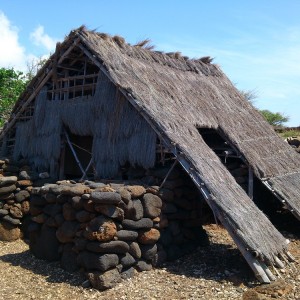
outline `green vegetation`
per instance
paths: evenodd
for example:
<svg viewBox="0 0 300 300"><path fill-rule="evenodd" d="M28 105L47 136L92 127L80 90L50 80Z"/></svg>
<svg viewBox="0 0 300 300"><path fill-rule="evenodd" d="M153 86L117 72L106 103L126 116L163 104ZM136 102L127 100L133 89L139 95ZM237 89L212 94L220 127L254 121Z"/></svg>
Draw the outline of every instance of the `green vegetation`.
<svg viewBox="0 0 300 300"><path fill-rule="evenodd" d="M0 128L2 128L5 122L8 118L11 111L17 100L28 84L36 74L39 69L46 63L47 59L37 58L27 62L27 70L26 74L23 73L12 68L0 68Z"/></svg>
<svg viewBox="0 0 300 300"><path fill-rule="evenodd" d="M2 127L4 123L7 119L16 101L20 95L24 90L26 86L26 76L22 72L16 71L12 68L9 69L5 68L1 68L0 71L0 127Z"/></svg>
<svg viewBox="0 0 300 300"><path fill-rule="evenodd" d="M260 112L268 122L270 124L273 126L281 126L289 120L289 117L284 115L283 114L278 112L274 113L268 110L260 110Z"/></svg>
<svg viewBox="0 0 300 300"><path fill-rule="evenodd" d="M269 110L258 110L264 117L268 122L270 125L275 126L283 126L284 124L285 123L289 121L289 117L279 112L272 112ZM257 92L254 90L247 91L241 90L240 91L240 92L246 99L248 101L253 105L254 105L254 99L257 98Z"/></svg>
<svg viewBox="0 0 300 300"><path fill-rule="evenodd" d="M286 130L278 134L280 135L280 136L284 138L291 137L300 137L300 129L298 130Z"/></svg>

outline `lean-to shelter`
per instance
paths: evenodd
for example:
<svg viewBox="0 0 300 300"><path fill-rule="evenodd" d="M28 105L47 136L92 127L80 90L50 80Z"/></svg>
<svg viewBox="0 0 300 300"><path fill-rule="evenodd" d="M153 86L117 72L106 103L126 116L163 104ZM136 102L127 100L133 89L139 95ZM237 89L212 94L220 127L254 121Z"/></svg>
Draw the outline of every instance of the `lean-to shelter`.
<svg viewBox="0 0 300 300"><path fill-rule="evenodd" d="M91 161L99 178L113 178L121 166L127 163L148 169L154 166L157 138L172 153L200 190L215 215L229 232L240 250L258 277L266 283L273 277L265 265L281 265L280 257L288 254L286 240L252 201L253 177L259 179L298 219L300 215L300 162L298 154L281 140L256 109L252 107L219 68L207 57L199 59L190 59L177 53L165 53L154 51L142 43L132 46L120 37L89 31L82 27L71 32L62 43L58 44L55 52L31 82L16 104L9 120L1 133L2 155L10 155L17 159L25 157L40 171L48 170L54 177L63 172L61 150L62 136L74 135L89 138ZM227 157L235 156L244 161L249 169L248 194L238 183L220 159L220 155ZM214 136L218 136L227 147L224 151L214 146Z"/></svg>

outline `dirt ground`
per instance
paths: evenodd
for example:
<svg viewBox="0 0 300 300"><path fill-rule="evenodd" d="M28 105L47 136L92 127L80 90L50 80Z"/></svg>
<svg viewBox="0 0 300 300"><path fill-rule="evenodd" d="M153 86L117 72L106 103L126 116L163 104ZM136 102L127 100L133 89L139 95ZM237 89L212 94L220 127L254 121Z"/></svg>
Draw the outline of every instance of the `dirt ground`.
<svg viewBox="0 0 300 300"><path fill-rule="evenodd" d="M270 285L260 285L254 277L250 269L224 229L215 225L204 226L210 236L211 246L201 247L194 253L186 256L174 262L165 264L162 268L158 268L151 271L139 273L133 278L122 282L112 289L102 292L89 288L84 288L80 285L86 280L82 275L69 273L61 269L58 262L51 263L40 260L32 256L26 243L21 240L10 243L0 241L0 285L1 289L0 298L14 300L21 299L25 300L30 299L72 299L76 300L89 299L147 299L151 300L158 299L249 299L300 299L300 270L299 266L300 256L300 238L290 233L282 232L286 237L291 240L290 251L298 261L278 272L282 278Z"/></svg>

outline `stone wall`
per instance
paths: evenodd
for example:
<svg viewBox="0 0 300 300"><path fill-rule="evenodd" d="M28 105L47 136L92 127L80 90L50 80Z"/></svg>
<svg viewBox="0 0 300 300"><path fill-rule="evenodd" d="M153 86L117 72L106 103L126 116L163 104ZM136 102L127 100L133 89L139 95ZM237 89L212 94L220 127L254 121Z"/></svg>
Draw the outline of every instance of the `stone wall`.
<svg viewBox="0 0 300 300"><path fill-rule="evenodd" d="M101 290L112 287L123 278L128 278L134 276L135 272L150 270L153 266L161 265L164 261L175 259L193 250L200 245L207 244L208 240L200 221L202 205L197 190L178 172L174 172L161 190L156 186L129 185L112 183L108 184L86 181L85 184L73 183L64 181L33 189L31 199L31 215L32 222L29 227L30 247L35 256L49 260L60 260L63 268L69 271L74 271L80 268L84 270L92 286ZM159 175L165 176L164 170L156 170L150 175L160 181Z"/></svg>
<svg viewBox="0 0 300 300"><path fill-rule="evenodd" d="M20 229L29 217L29 211L30 205L29 201L31 189L32 189L33 181L39 178L38 174L31 172L30 168L24 160L18 163L14 163L8 159L0 160L0 240L7 241L13 241L21 237L21 231Z"/></svg>
<svg viewBox="0 0 300 300"><path fill-rule="evenodd" d="M205 232L202 228L203 217L206 213L200 195L185 173L177 168L172 172L161 189L154 185L150 186L142 183L149 182L160 184L165 176L169 168L158 168L148 171L140 176L139 184L133 184L128 182L106 183L87 181L80 183L73 181L62 181L37 187L41 182L37 174L29 170L27 165L11 168L4 167L3 170L15 171L12 173L5 172L0 179L1 213L0 226L6 227L6 231L7 240L12 240L20 236L20 229L29 237L30 249L36 257L51 261L60 260L62 267L70 272L83 269L92 287L102 290L110 288L123 279L132 277L137 272L150 270L154 266L159 266L167 260L173 260L192 251L200 245L207 244L208 240ZM7 227L12 228L19 233L14 235ZM3 166L8 164L4 161Z"/></svg>

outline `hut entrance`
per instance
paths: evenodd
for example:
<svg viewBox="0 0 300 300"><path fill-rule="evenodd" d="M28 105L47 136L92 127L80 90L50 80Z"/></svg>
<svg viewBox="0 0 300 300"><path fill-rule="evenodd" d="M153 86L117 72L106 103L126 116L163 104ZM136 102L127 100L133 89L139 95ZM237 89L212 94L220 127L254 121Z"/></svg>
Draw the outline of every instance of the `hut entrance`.
<svg viewBox="0 0 300 300"><path fill-rule="evenodd" d="M76 135L70 132L70 130L65 129L63 133L63 141L61 157L60 168L60 179L77 179L81 180L89 178L94 176L93 172L92 159L92 152L93 136L82 136Z"/></svg>

